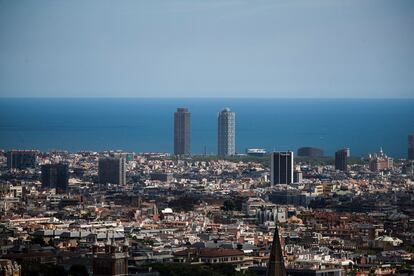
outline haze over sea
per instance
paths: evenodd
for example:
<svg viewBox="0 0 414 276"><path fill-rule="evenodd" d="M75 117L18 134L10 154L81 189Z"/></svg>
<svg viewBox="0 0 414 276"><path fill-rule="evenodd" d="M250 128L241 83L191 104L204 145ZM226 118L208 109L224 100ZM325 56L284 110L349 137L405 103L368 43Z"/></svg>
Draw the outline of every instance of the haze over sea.
<svg viewBox="0 0 414 276"><path fill-rule="evenodd" d="M177 107L188 107L191 113L192 126L192 154L202 154L205 146L208 153L216 154L217 113L225 107L229 107L236 112L236 136L237 152L242 153L248 148L257 147L269 150L295 150L303 146L314 146L323 148L326 155L333 155L334 150L350 146L352 155L358 156L378 151L381 146L388 155L395 157L407 157L407 135L414 132L414 99L252 99L216 98L210 99L196 98L36 98L1 98L0 103L0 149L38 149L42 151L57 150L79 151L84 150L100 151L107 150L121 150L139 152L173 152L173 114Z"/></svg>

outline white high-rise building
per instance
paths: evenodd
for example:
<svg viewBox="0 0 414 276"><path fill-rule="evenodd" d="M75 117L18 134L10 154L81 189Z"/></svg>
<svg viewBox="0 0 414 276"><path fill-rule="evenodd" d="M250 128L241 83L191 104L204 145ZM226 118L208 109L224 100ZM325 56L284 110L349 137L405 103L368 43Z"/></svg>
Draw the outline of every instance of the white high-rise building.
<svg viewBox="0 0 414 276"><path fill-rule="evenodd" d="M220 112L218 116L218 155L223 157L226 156L230 156L235 154L235 113L228 108L226 108Z"/></svg>

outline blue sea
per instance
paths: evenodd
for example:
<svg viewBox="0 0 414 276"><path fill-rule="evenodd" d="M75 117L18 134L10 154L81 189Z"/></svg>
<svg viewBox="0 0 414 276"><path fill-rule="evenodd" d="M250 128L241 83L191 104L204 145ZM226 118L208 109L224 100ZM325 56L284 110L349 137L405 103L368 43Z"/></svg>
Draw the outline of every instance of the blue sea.
<svg viewBox="0 0 414 276"><path fill-rule="evenodd" d="M407 157L407 135L414 132L414 99L365 99L361 100L325 99L189 99L93 98L32 98L28 99L4 98L0 100L0 149L38 149L42 151L57 150L79 151L84 150L102 151L107 150L121 150L137 152L173 152L173 114L177 107L188 107L191 113L192 127L192 153L203 154L205 146L207 153L216 153L217 113L226 106L236 112L236 138L237 152L242 153L248 148L257 147L269 150L296 150L303 146L316 146L324 149L326 155L332 155L338 148L349 147L352 155L358 156L377 151L382 147L384 152L394 157Z"/></svg>

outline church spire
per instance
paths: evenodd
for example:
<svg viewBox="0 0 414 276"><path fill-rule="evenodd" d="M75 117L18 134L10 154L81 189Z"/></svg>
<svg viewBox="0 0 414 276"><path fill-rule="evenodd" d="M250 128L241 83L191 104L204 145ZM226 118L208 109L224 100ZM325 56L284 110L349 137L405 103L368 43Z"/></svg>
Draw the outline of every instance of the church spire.
<svg viewBox="0 0 414 276"><path fill-rule="evenodd" d="M281 247L278 230L277 223L276 224L272 245L269 260L267 268L267 276L287 276L286 270L284 265L284 261Z"/></svg>

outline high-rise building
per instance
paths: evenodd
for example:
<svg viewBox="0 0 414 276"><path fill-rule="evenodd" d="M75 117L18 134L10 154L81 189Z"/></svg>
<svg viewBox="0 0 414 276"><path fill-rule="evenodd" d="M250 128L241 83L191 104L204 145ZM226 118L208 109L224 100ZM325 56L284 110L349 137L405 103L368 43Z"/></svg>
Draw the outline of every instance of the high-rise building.
<svg viewBox="0 0 414 276"><path fill-rule="evenodd" d="M338 170L346 172L347 170L347 161L349 154L349 149L342 149L335 152L335 169Z"/></svg>
<svg viewBox="0 0 414 276"><path fill-rule="evenodd" d="M121 157L104 157L99 159L98 170L98 180L99 184L113 184L126 185L126 180L125 159Z"/></svg>
<svg viewBox="0 0 414 276"><path fill-rule="evenodd" d="M11 150L13 151L9 151L6 153L7 161L7 165L8 169L19 169L34 168L36 165L36 159L39 152L35 150Z"/></svg>
<svg viewBox="0 0 414 276"><path fill-rule="evenodd" d="M230 156L235 154L235 113L228 108L226 108L220 112L218 116L218 155L222 157L226 156Z"/></svg>
<svg viewBox="0 0 414 276"><path fill-rule="evenodd" d="M408 160L414 160L414 134L410 134L409 136L408 134Z"/></svg>
<svg viewBox="0 0 414 276"><path fill-rule="evenodd" d="M291 151L286 151L282 152L273 152L271 155L271 185L280 184L289 184L293 183L294 161L294 153Z"/></svg>
<svg viewBox="0 0 414 276"><path fill-rule="evenodd" d="M57 192L64 192L67 190L69 177L68 169L68 165L63 163L59 163L55 164L46 164L41 166L41 175L42 187L45 188L55 188Z"/></svg>
<svg viewBox="0 0 414 276"><path fill-rule="evenodd" d="M177 108L177 110L174 114L174 155L191 155L191 115L187 108Z"/></svg>

